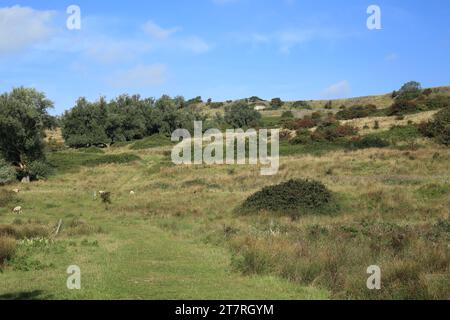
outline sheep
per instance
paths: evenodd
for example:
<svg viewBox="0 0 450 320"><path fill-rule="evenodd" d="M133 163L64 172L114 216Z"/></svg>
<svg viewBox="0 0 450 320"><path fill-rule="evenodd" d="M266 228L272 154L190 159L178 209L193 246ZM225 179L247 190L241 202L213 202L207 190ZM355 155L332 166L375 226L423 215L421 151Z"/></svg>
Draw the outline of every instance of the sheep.
<svg viewBox="0 0 450 320"><path fill-rule="evenodd" d="M17 214L21 214L22 212L22 207L20 206L18 206L13 209L13 213Z"/></svg>
<svg viewBox="0 0 450 320"><path fill-rule="evenodd" d="M16 189L13 189L12 192L17 193L21 192L20 191L17 187Z"/></svg>
<svg viewBox="0 0 450 320"><path fill-rule="evenodd" d="M134 191L130 191L130 196L134 196L135 194L135 192Z"/></svg>

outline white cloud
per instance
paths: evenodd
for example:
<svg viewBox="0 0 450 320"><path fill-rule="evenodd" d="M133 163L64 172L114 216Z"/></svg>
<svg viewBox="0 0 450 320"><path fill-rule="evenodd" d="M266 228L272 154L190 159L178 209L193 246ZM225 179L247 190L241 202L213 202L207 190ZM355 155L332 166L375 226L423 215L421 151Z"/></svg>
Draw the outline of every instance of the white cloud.
<svg viewBox="0 0 450 320"><path fill-rule="evenodd" d="M165 29L161 27L155 23L153 21L149 20L142 27L143 31L145 32L152 37L159 40L164 40L168 38L173 34L181 30L179 29L181 28L177 27L169 28Z"/></svg>
<svg viewBox="0 0 450 320"><path fill-rule="evenodd" d="M180 40L180 46L184 49L192 52L198 54L204 53L210 50L210 45L204 41L204 40L199 37L195 36L191 36Z"/></svg>
<svg viewBox="0 0 450 320"><path fill-rule="evenodd" d="M347 97L351 92L351 88L349 83L345 80L344 80L337 83L333 84L324 90L322 94L323 97L328 99L341 98Z"/></svg>
<svg viewBox="0 0 450 320"><path fill-rule="evenodd" d="M241 42L247 42L253 45L275 45L283 54L289 54L294 47L314 41L318 40L325 41L334 41L349 36L349 35L342 34L335 30L334 29L318 27L309 27L311 28L295 29L287 29L269 33L234 34L234 38Z"/></svg>
<svg viewBox="0 0 450 320"><path fill-rule="evenodd" d="M52 19L55 15L55 11L43 11L35 10L29 7L14 6L8 7L0 8L0 54L7 54L16 52L38 43L45 41L52 35L55 30L51 25Z"/></svg>
<svg viewBox="0 0 450 320"><path fill-rule="evenodd" d="M163 85L167 80L167 67L162 64L155 64L151 65L138 65L134 67L123 72L117 73L113 78L107 81L114 87L119 88L142 88Z"/></svg>

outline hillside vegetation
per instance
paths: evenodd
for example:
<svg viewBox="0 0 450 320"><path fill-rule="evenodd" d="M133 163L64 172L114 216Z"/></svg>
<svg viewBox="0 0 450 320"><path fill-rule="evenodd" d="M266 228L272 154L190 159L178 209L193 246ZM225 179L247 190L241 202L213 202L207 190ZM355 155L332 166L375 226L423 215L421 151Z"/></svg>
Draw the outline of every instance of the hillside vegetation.
<svg viewBox="0 0 450 320"><path fill-rule="evenodd" d="M365 117L345 120L337 119L338 104L372 104L376 98L359 98L331 103L331 109L309 110L299 117L284 104L270 120L265 113L260 119L244 106L242 114L246 122L259 121L258 126L280 127L280 167L277 176L260 176L260 165L174 165L169 158L173 144L164 134L165 122L149 122L140 129L152 129L152 135L138 139L121 139L105 146L93 143L76 149L65 146L59 130L48 132L39 166L28 163L25 157L18 158L22 165L12 167L19 171L38 172L31 183L20 183L11 176L11 166L6 160L2 163L7 181L0 186L0 298L117 299L450 299L450 188L449 107L431 108L434 97L450 92L445 87L431 92L388 101L392 95L380 96L375 109L361 110L372 113ZM67 290L67 268L71 265L79 265L82 275L82 290ZM382 272L382 290L367 290L368 266L379 265ZM170 119L186 119L170 100ZM232 127L234 123L206 117L223 128ZM401 113L386 115L399 100ZM413 102L414 108L403 110L403 101ZM106 138L117 137L122 125ZM12 213L16 206L21 206L21 213ZM41 115L31 115L39 122Z"/></svg>

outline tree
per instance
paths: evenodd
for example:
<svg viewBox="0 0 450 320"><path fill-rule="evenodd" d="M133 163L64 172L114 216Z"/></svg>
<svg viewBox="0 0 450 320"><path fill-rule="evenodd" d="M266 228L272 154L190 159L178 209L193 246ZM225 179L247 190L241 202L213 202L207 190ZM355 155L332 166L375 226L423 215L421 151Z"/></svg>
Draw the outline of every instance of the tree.
<svg viewBox="0 0 450 320"><path fill-rule="evenodd" d="M410 82L405 83L398 92L396 98L396 99L401 100L411 100L415 99L421 95L422 89L421 84L418 82L414 81L410 81Z"/></svg>
<svg viewBox="0 0 450 320"><path fill-rule="evenodd" d="M255 127L260 124L261 114L245 103L241 102L237 102L229 106L228 105L225 109L224 121L229 125L233 126L235 128L244 128Z"/></svg>
<svg viewBox="0 0 450 320"><path fill-rule="evenodd" d="M65 112L62 118L62 133L65 140L68 145L75 148L82 147L86 147L98 145L107 145L110 141L106 133L107 113L107 105L103 98L96 103L90 103L83 97L78 99L75 106L70 110Z"/></svg>
<svg viewBox="0 0 450 320"><path fill-rule="evenodd" d="M280 98L273 98L271 101L271 105L273 109L278 109L282 107L284 103Z"/></svg>
<svg viewBox="0 0 450 320"><path fill-rule="evenodd" d="M44 158L44 146L43 139L44 135L44 130L48 125L51 118L47 110L53 107L53 103L45 97L45 95L31 88L22 88L14 88L10 93L5 93L0 96L0 137L0 152L6 161L23 168L32 161Z"/></svg>

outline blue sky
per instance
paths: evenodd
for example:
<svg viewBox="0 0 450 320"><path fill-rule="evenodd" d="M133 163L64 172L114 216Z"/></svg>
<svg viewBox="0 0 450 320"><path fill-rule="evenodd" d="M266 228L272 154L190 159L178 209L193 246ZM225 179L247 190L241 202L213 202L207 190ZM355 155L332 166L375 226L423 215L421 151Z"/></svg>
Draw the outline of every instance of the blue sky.
<svg viewBox="0 0 450 320"><path fill-rule="evenodd" d="M288 100L348 97L390 92L410 80L420 81L424 87L450 85L450 2L445 0L420 1L416 0L347 0L343 1L327 0L222 0L112 1L94 0L7 1L1 0L0 8L0 91L5 92L16 86L31 86L45 92L55 103L54 113L58 114L73 106L76 99L82 95L92 100L102 96L110 98L123 93L157 97L163 94L180 95L190 98L198 95L215 100L235 99L256 95L266 99L277 97ZM366 25L368 5L377 4L381 10L381 30L369 30ZM81 8L81 30L67 30L67 7L74 4Z"/></svg>

